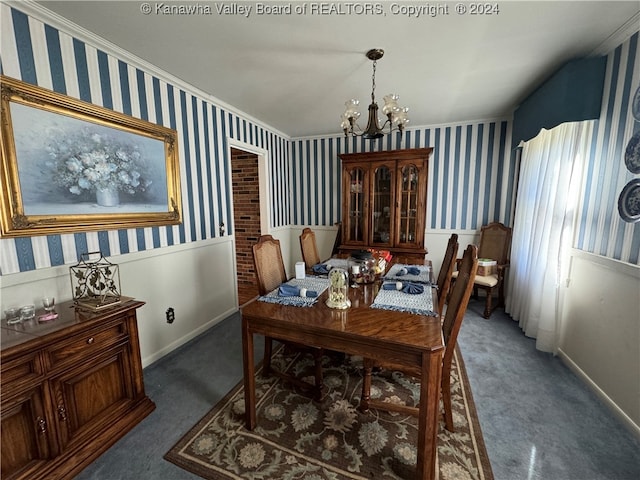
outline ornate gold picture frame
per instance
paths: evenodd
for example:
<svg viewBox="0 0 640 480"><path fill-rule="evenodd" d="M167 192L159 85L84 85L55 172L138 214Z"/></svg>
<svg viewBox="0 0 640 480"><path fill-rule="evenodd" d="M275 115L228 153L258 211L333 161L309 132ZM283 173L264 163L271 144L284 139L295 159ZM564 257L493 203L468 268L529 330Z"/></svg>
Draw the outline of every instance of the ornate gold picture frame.
<svg viewBox="0 0 640 480"><path fill-rule="evenodd" d="M2 237L26 236L179 224L182 220L177 134L174 130L60 94L4 76L0 76L2 115L0 149L1 161L0 178L2 183L0 233Z"/></svg>

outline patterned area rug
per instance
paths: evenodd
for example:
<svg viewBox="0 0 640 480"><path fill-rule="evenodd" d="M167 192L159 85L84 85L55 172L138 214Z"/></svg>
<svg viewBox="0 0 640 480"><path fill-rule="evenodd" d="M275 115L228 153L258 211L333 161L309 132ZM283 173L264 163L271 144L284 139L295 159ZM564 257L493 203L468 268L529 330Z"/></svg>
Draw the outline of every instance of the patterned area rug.
<svg viewBox="0 0 640 480"><path fill-rule="evenodd" d="M292 386L272 377L264 378L259 368L256 374L257 426L252 433L244 427L244 403L242 382L234 388L165 455L165 459L206 479L248 479L257 480L280 479L330 480L383 478L387 479L410 479L415 477L417 434L417 418L373 409L365 415L358 411L361 386L361 359L337 355L324 357L325 384L329 392L321 404L295 392ZM456 351L452 373L452 397L455 434L446 430L441 419L438 440L437 476L441 480L492 480L493 476L480 429L468 381L460 353ZM418 382L397 372L382 371L373 375L371 397L415 405L419 397ZM312 359L287 353L281 348L273 357L274 367L305 375L313 369Z"/></svg>

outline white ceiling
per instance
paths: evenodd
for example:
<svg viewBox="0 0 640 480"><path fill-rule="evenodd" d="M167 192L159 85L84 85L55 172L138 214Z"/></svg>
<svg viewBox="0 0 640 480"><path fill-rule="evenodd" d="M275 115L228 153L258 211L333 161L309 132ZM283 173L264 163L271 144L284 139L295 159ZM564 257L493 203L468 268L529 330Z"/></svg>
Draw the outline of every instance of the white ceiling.
<svg viewBox="0 0 640 480"><path fill-rule="evenodd" d="M568 60L594 54L602 54L615 47L620 34L639 27L640 1L498 1L499 13L490 15L457 14L454 2L336 2L324 4L348 13L348 4L359 7L381 5L383 15L347 14L310 14L310 8L320 2L262 2L263 6L307 5L307 14L258 15L255 2L171 1L148 1L153 13L142 14L144 1L38 1L46 8L146 61L291 137L340 133L340 118L346 99L359 98L363 119L370 99L372 64L364 55L370 48L383 48L386 54L377 64L376 97L381 107L383 94L398 93L401 105L410 108L411 127L503 117L508 114L547 77ZM448 7L448 15L410 17L392 12L392 4L404 7L426 5ZM197 15L171 15L158 13L155 8L173 5L195 5L202 13ZM221 6L252 6L250 16L219 14L217 8Z"/></svg>

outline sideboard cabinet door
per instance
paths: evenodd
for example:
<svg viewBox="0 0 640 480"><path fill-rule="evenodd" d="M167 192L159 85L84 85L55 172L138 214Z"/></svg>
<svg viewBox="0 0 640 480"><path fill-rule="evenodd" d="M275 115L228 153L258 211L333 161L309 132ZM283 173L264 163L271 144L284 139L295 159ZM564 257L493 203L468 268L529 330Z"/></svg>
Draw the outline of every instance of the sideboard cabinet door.
<svg viewBox="0 0 640 480"><path fill-rule="evenodd" d="M3 391L1 422L1 470L0 477L5 480L16 478L16 474L23 478L33 478L33 474L43 467L52 456L55 451L55 430L51 428L51 422L46 410L43 389L41 385L27 389L6 399Z"/></svg>
<svg viewBox="0 0 640 480"><path fill-rule="evenodd" d="M128 373L128 349L125 343L87 362L82 363L51 380L51 385L56 413L61 448L63 451L75 443L80 443L89 439L96 433L107 431L112 423L132 405L134 398L131 377Z"/></svg>

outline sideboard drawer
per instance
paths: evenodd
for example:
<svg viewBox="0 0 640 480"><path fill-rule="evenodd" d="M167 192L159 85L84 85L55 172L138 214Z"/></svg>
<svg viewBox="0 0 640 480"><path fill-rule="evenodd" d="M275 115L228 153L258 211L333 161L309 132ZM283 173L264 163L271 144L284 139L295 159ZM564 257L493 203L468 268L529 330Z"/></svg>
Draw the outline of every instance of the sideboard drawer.
<svg viewBox="0 0 640 480"><path fill-rule="evenodd" d="M48 350L51 368L56 368L60 366L78 362L85 358L90 358L99 352L129 338L124 321L120 321L114 324L97 327L75 335L71 340L57 344L52 348Z"/></svg>
<svg viewBox="0 0 640 480"><path fill-rule="evenodd" d="M28 385L33 382L41 381L42 374L42 370L37 353L30 353L20 357L2 362L0 375L2 388L0 390L4 396L7 391L6 386L10 385L15 388L19 385Z"/></svg>

